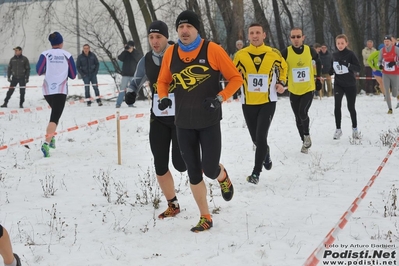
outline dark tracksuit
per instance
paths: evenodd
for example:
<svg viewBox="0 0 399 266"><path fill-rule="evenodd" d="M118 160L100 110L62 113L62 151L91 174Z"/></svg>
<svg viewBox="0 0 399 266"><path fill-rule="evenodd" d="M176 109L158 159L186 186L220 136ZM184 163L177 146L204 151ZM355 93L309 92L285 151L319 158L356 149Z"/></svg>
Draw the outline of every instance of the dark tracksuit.
<svg viewBox="0 0 399 266"><path fill-rule="evenodd" d="M99 97L100 93L98 87L97 75L99 68L99 62L96 55L90 51L89 51L88 55L85 55L83 51L79 56L78 56L76 65L77 69L83 80L85 85L85 97L86 99L91 97L90 94L90 83L92 84L95 94L95 96ZM101 101L100 97L96 99L96 100L99 104ZM91 104L91 100L86 103Z"/></svg>
<svg viewBox="0 0 399 266"><path fill-rule="evenodd" d="M334 97L335 103L334 110L336 129L341 129L341 125L342 113L341 114L342 99L345 93L347 101L347 105L350 115L352 122L352 127L357 129L357 116L355 106L357 92L356 85L356 81L355 72L360 72L360 65L359 61L353 51L346 48L344 50L333 53L333 59L332 66L330 70L330 75L335 74L334 83ZM340 63L347 64L348 73L341 73L341 70L344 69Z"/></svg>
<svg viewBox="0 0 399 266"><path fill-rule="evenodd" d="M6 94L6 98L4 99L4 103L7 104L15 90L15 86L19 83L20 91L20 105L21 107L25 100L26 83L29 79L30 73L30 66L29 61L26 57L21 54L20 56L15 56L11 58L8 67L8 71L7 75L9 80L11 77L10 87Z"/></svg>

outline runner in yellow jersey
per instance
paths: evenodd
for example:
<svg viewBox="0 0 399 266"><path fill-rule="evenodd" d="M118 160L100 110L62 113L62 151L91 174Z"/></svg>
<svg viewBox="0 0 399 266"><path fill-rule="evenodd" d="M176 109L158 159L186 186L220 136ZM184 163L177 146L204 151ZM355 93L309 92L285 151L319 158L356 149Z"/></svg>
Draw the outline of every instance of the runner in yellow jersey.
<svg viewBox="0 0 399 266"><path fill-rule="evenodd" d="M248 33L249 46L238 51L234 58L234 63L239 71L243 75L244 81L241 94L243 114L252 140L256 147L255 156L255 164L251 175L247 177L247 181L254 184L258 184L260 173L262 170L262 163L266 170L270 170L272 166L272 162L270 156L270 149L267 142L268 131L275 112L277 99L277 93L283 93L287 74L288 66L278 50L265 45L264 41L266 34L262 26L258 23L254 23L249 26Z"/></svg>
<svg viewBox="0 0 399 266"><path fill-rule="evenodd" d="M322 87L322 83L320 79L321 73L321 62L317 53L314 49L304 44L305 37L301 28L293 28L290 33L290 37L292 45L283 50L282 54L288 65L288 89L290 93L290 100L292 109L294 113L299 134L303 143L301 150L302 153L307 153L312 144L309 131L309 120L308 111L312 103L314 91L315 89L319 91ZM314 65L316 65L316 73L314 73Z"/></svg>

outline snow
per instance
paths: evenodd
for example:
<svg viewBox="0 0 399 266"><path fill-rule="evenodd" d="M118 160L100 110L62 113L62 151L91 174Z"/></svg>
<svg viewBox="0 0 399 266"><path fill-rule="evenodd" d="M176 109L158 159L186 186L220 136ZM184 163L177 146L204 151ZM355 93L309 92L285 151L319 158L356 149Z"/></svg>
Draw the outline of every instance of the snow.
<svg viewBox="0 0 399 266"><path fill-rule="evenodd" d="M301 144L288 98L280 98L268 137L274 167L269 171L262 171L259 185L248 184L245 177L252 173L254 153L249 134L244 122L240 102L223 103L222 135L223 134L222 162L228 171L235 189L234 198L229 202L223 201L218 183L207 178L209 207L213 214L214 227L207 232L193 233L189 229L199 221L199 213L189 187L186 173L179 173L171 167L182 212L174 218L158 220L156 216L166 208L166 202L157 185L148 138L150 105L148 101L138 101L132 109L125 104L119 109L115 109L115 100L105 100L101 108L94 103L89 107L78 101L66 105L57 130L56 149L51 151L51 158L43 158L40 150L50 113L50 109L37 110L36 107L47 107L40 88L42 77L32 76L28 85L35 87L27 89L25 107L27 111L18 108L19 96L18 88L0 117L0 146L9 145L0 151L0 223L9 231L15 253L19 254L24 265L248 265L289 266L302 265L344 214L382 164L382 169L366 196L338 236L334 244L371 245L391 244L395 247L384 251L399 250L399 226L397 217L390 215L384 218L384 208L394 203L390 194L397 192L399 152L395 147L386 164L382 163L390 148L382 143L381 136L388 134L397 139L399 126L398 109L391 115L387 114L388 107L381 96L359 95L356 103L358 126L362 136L361 140L351 139L351 122L344 98L342 126L343 134L340 140L332 140L335 128L332 97L314 100L310 109L312 147L307 155L300 152ZM99 75L100 91L108 99L115 89L112 78L106 75ZM108 119L118 111L127 118L120 121L122 163L118 166L117 135L117 119ZM71 85L69 95L84 95L84 87ZM32 138L27 148L17 143ZM151 202L160 198L159 208L155 209ZM8 86L6 79L1 77L0 86ZM6 89L0 89L0 100L5 97ZM69 84L82 84L82 80L71 80ZM330 250L342 252L348 249L337 248ZM99 122L91 126L86 123L93 121ZM67 131L77 125L77 130Z"/></svg>

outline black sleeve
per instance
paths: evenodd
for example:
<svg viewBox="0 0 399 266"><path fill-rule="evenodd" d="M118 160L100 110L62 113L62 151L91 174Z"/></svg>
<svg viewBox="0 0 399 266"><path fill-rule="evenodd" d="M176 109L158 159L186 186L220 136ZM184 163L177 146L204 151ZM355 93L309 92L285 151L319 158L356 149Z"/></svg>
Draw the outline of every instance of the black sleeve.
<svg viewBox="0 0 399 266"><path fill-rule="evenodd" d="M354 53L352 51L350 61L349 60L350 66L349 64L349 69L354 72L360 72L361 66L360 68L360 63L358 59Z"/></svg>
<svg viewBox="0 0 399 266"><path fill-rule="evenodd" d="M83 78L84 74L81 69L81 62L80 58L81 60L81 55L79 55L76 61L76 68L79 73Z"/></svg>
<svg viewBox="0 0 399 266"><path fill-rule="evenodd" d="M321 76L321 70L322 66L321 61L319 55L315 49L311 47L310 48L311 53L312 57L312 60L314 60L316 64L316 76L319 77Z"/></svg>
<svg viewBox="0 0 399 266"><path fill-rule="evenodd" d="M97 56L94 54L93 53L94 57L94 62L96 67L94 73L97 75L99 68L99 62Z"/></svg>
<svg viewBox="0 0 399 266"><path fill-rule="evenodd" d="M27 79L29 79L30 73L30 65L29 61L27 57L23 58L25 59L25 68L26 72L25 77Z"/></svg>
<svg viewBox="0 0 399 266"><path fill-rule="evenodd" d="M284 48L281 52L282 57L286 60L287 58L288 52L287 48Z"/></svg>
<svg viewBox="0 0 399 266"><path fill-rule="evenodd" d="M335 74L333 66L334 60L334 55L331 55L331 63L329 73L329 75L334 75Z"/></svg>
<svg viewBox="0 0 399 266"><path fill-rule="evenodd" d="M129 52L127 51L123 51L118 57L119 60L123 62L124 62Z"/></svg>

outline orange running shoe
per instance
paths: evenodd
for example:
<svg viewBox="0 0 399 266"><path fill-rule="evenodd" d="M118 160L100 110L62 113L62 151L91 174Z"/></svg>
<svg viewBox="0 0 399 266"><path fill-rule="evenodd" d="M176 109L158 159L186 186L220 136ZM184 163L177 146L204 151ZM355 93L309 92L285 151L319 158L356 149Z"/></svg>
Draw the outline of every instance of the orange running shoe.
<svg viewBox="0 0 399 266"><path fill-rule="evenodd" d="M219 182L221 189L222 196L225 201L230 201L232 198L234 194L234 189L230 179L227 173L226 169L224 169L226 176L226 177L223 181Z"/></svg>
<svg viewBox="0 0 399 266"><path fill-rule="evenodd" d="M213 227L213 223L212 220L208 220L208 219L202 216L201 215L200 220L196 226L192 228L191 229L192 232L199 232L203 231L208 230L212 227Z"/></svg>
<svg viewBox="0 0 399 266"><path fill-rule="evenodd" d="M180 207L177 201L173 202L168 202L168 208L162 213L157 217L160 219L165 219L163 218L173 217L180 213Z"/></svg>

